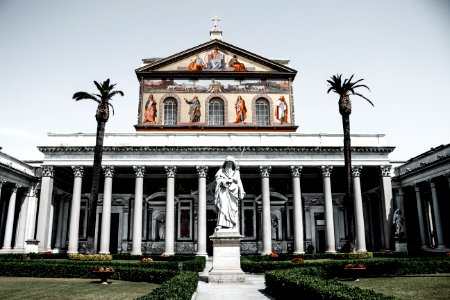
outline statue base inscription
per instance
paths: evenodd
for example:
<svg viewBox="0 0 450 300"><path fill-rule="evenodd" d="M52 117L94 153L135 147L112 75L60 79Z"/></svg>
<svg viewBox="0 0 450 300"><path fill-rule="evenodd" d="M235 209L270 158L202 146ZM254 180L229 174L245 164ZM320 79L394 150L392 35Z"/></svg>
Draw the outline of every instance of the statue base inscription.
<svg viewBox="0 0 450 300"><path fill-rule="evenodd" d="M405 242L395 241L395 252L408 252L407 243Z"/></svg>
<svg viewBox="0 0 450 300"><path fill-rule="evenodd" d="M245 275L240 266L240 242L243 238L236 229L220 229L210 236L213 243L213 266L208 276L208 282L213 283L226 283L245 282Z"/></svg>

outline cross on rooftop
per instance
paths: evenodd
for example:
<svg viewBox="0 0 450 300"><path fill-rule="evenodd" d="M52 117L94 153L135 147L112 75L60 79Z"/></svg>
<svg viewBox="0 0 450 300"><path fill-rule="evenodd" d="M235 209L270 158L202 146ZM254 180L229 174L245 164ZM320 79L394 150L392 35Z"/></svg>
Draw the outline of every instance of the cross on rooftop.
<svg viewBox="0 0 450 300"><path fill-rule="evenodd" d="M216 15L212 18L212 20L214 23L214 27L217 28L218 26L218 22L221 21L220 17Z"/></svg>

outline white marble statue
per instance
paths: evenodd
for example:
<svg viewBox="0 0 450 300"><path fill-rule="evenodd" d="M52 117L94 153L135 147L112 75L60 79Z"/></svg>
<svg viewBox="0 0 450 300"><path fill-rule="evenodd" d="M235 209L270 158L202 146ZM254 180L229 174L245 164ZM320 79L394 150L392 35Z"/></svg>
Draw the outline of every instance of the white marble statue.
<svg viewBox="0 0 450 300"><path fill-rule="evenodd" d="M238 202L244 198L245 192L240 177L240 173L236 166L234 158L230 156L228 156L222 166L216 174L215 179L216 184L215 191L215 197L214 199L218 215L216 229L225 228L236 228L238 221Z"/></svg>

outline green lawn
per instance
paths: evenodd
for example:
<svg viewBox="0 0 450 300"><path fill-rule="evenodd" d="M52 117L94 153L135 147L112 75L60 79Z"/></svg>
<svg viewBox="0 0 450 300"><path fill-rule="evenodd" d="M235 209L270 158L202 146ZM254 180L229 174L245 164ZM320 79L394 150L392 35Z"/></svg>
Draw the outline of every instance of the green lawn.
<svg viewBox="0 0 450 300"><path fill-rule="evenodd" d="M58 278L40 278L18 277L0 277L0 299L38 299L42 300L47 299L87 299L85 300L104 299L112 300L121 299L131 299L148 294L160 285L143 282L133 282L114 280L109 280L109 285L102 285L98 279Z"/></svg>
<svg viewBox="0 0 450 300"><path fill-rule="evenodd" d="M450 274L427 274L423 275L416 275L396 277L370 278L362 278L357 281L341 281L344 283L362 288L367 288L384 294L393 296L399 299L411 299L418 300L423 299L430 300L434 299L445 300L449 299L450 291Z"/></svg>

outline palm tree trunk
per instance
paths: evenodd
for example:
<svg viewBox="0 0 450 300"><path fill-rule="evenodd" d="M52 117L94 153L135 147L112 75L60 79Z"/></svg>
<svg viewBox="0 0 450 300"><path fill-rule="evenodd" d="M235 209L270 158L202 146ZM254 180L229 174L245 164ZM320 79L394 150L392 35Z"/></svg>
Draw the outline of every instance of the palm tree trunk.
<svg viewBox="0 0 450 300"><path fill-rule="evenodd" d="M102 121L97 121L96 143L94 151L93 174L91 194L90 196L88 208L87 233L87 239L86 254L93 254L95 251L94 247L95 237L96 214L98 199L99 189L101 169L103 149L103 143L105 130L105 126L106 122Z"/></svg>
<svg viewBox="0 0 450 300"><path fill-rule="evenodd" d="M347 232L347 240L351 243L350 248L353 248L354 238L354 221L353 208L352 185L352 181L351 158L351 149L350 126L350 113L342 113L342 120L344 136L344 158L346 177L346 194L344 198L344 208Z"/></svg>

